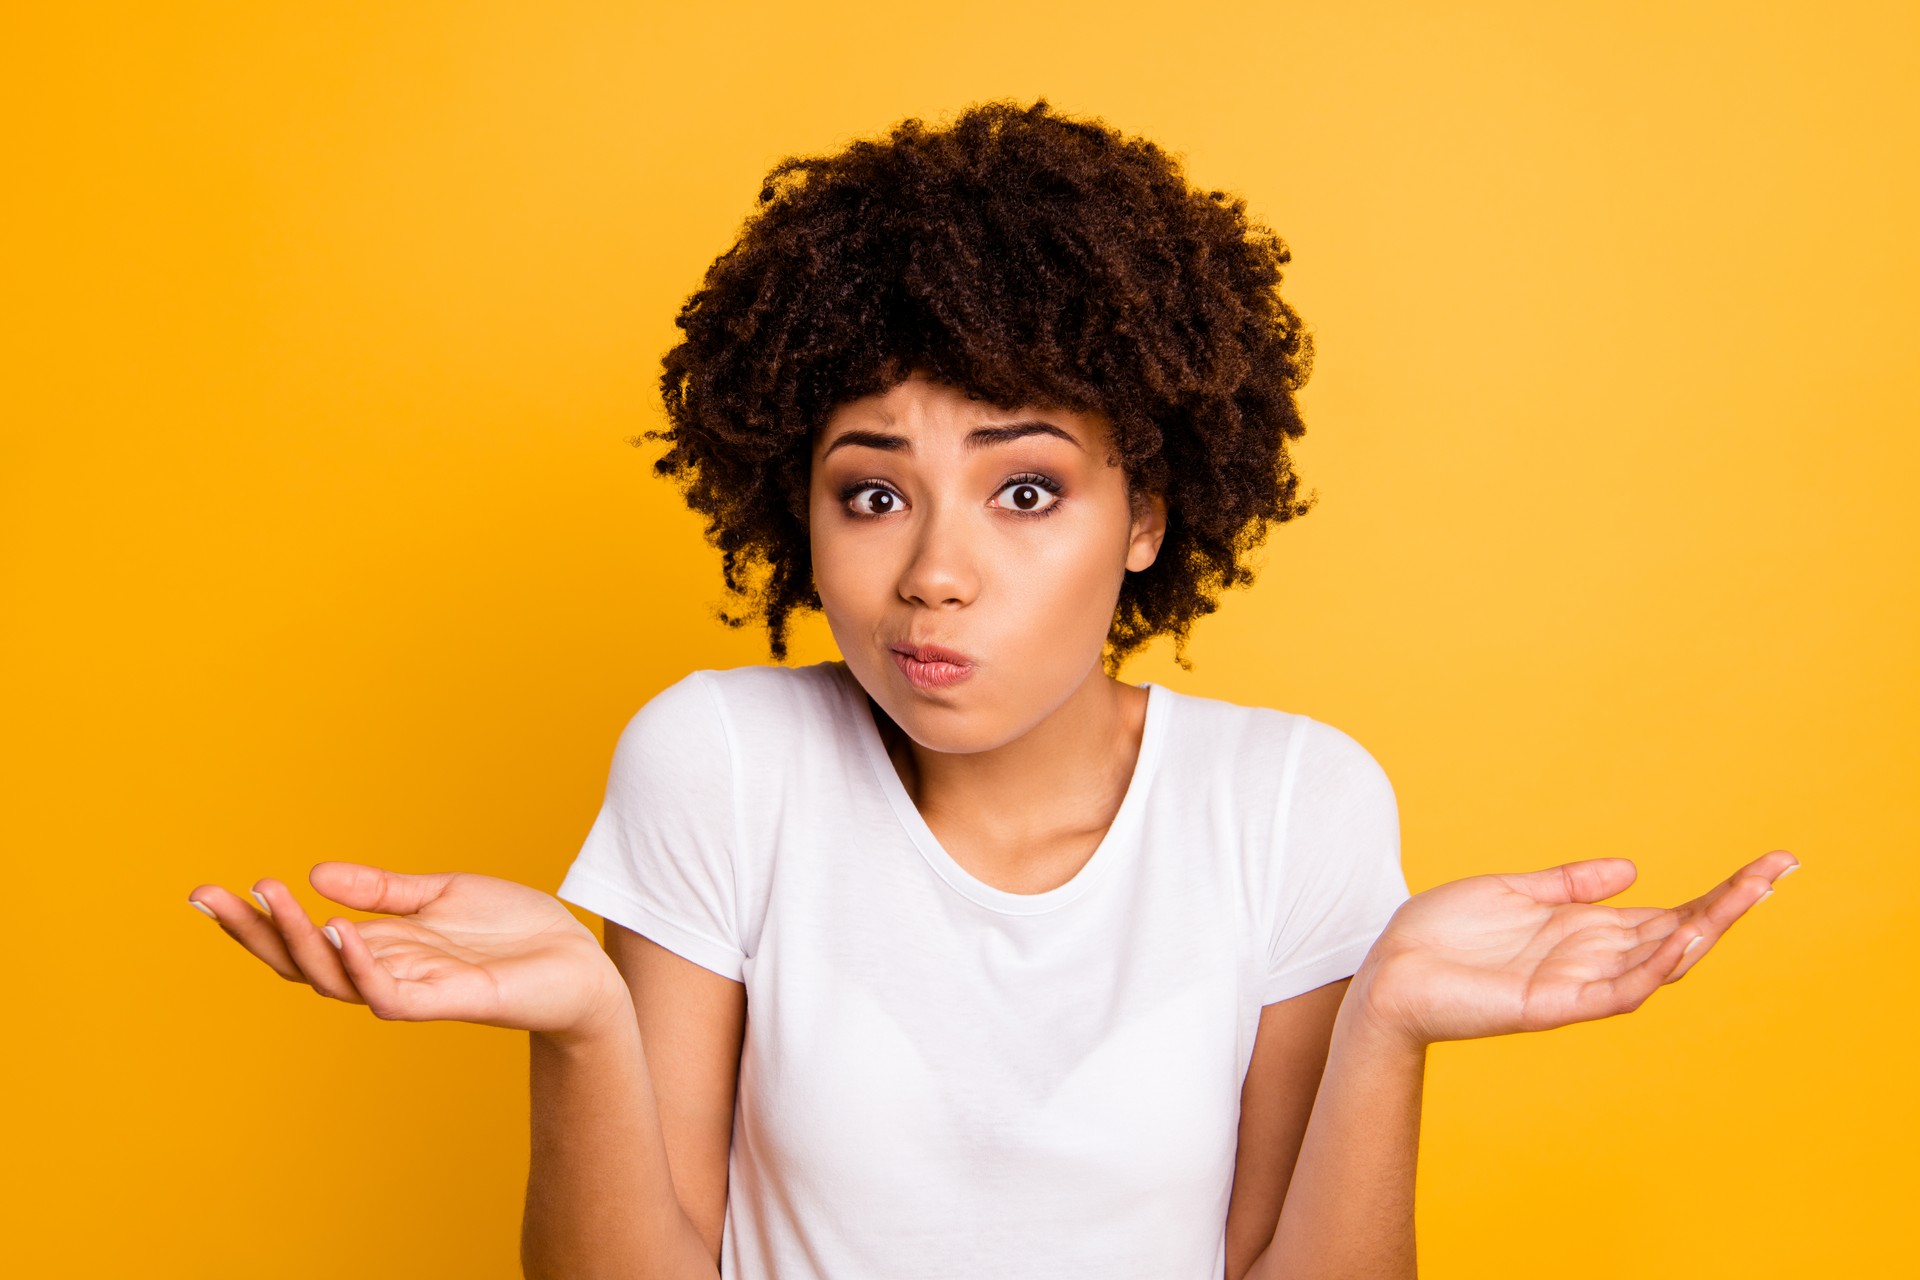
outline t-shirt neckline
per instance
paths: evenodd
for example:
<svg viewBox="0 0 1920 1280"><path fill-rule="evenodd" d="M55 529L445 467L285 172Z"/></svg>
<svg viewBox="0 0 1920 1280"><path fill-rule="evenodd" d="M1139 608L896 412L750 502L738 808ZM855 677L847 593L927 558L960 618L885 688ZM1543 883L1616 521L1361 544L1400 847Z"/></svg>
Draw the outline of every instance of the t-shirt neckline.
<svg viewBox="0 0 1920 1280"><path fill-rule="evenodd" d="M1007 915L1036 915L1057 909L1081 897L1138 843L1132 838L1156 771L1170 707L1170 690L1151 681L1141 683L1148 692L1141 742L1126 791L1110 825L1091 856L1069 881L1039 894L1021 894L1003 890L979 880L948 854L923 818L896 771L867 702L867 692L843 661L832 664L838 672L865 756L878 784L903 828L928 864L949 886L976 904Z"/></svg>

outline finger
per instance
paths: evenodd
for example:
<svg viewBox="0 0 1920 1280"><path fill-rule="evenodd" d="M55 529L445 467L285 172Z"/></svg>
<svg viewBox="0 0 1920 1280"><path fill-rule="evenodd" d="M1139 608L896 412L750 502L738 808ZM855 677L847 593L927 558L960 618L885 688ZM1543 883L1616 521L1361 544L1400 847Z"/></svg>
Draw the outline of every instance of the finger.
<svg viewBox="0 0 1920 1280"><path fill-rule="evenodd" d="M1709 891L1671 910L1685 921L1700 923L1708 933L1715 935L1753 903L1770 890L1771 884L1764 876L1742 872L1722 882Z"/></svg>
<svg viewBox="0 0 1920 1280"><path fill-rule="evenodd" d="M337 949L313 923L285 885L269 877L256 883L255 890L268 903L273 923L279 930L293 961L316 991L323 995L353 1003L366 1003L344 968Z"/></svg>
<svg viewBox="0 0 1920 1280"><path fill-rule="evenodd" d="M1765 875L1743 873L1711 904L1701 913L1701 917L1710 927L1715 936L1733 923L1762 898L1772 892L1772 880Z"/></svg>
<svg viewBox="0 0 1920 1280"><path fill-rule="evenodd" d="M1544 905L1575 902L1592 903L1619 893L1631 885L1637 876L1637 868L1631 860L1623 857L1607 857L1570 862L1532 872L1504 875L1500 877L1511 888L1524 893Z"/></svg>
<svg viewBox="0 0 1920 1280"><path fill-rule="evenodd" d="M1676 981L1696 966L1722 935L1753 906L1772 891L1772 881L1763 874L1742 875L1700 915L1695 925L1703 935L1703 944L1688 954L1666 981Z"/></svg>
<svg viewBox="0 0 1920 1280"><path fill-rule="evenodd" d="M397 915L414 915L442 894L460 872L415 874L391 871L373 865L344 861L326 861L314 865L309 874L310 882L316 890L333 900L359 910Z"/></svg>
<svg viewBox="0 0 1920 1280"><path fill-rule="evenodd" d="M1652 945L1641 960L1617 975L1584 984L1576 998L1580 1020L1589 1020L1634 1011L1657 989L1671 979L1676 969L1690 954L1704 948L1703 936L1694 929L1676 929Z"/></svg>
<svg viewBox="0 0 1920 1280"><path fill-rule="evenodd" d="M1757 876L1765 878L1770 885L1799 866L1799 862L1791 852L1784 850L1774 850L1751 861L1704 893L1684 904L1681 909L1707 910L1736 888L1741 880Z"/></svg>
<svg viewBox="0 0 1920 1280"><path fill-rule="evenodd" d="M327 923L340 939L339 956L345 971L375 1016L384 1019L406 1018L405 1002L400 992L400 984L380 960L375 957L354 922L342 917L334 917Z"/></svg>
<svg viewBox="0 0 1920 1280"><path fill-rule="evenodd" d="M219 885L201 885L190 893L188 900L201 906L229 936L281 976L289 981L305 983L307 979L287 950L284 939L267 914Z"/></svg>
<svg viewBox="0 0 1920 1280"><path fill-rule="evenodd" d="M1619 911L1615 921L1624 937L1631 941L1630 949L1623 958L1623 964L1639 964L1656 947L1676 930L1688 922L1688 918L1680 909L1666 908L1641 908Z"/></svg>
<svg viewBox="0 0 1920 1280"><path fill-rule="evenodd" d="M1612 935L1611 939L1623 948L1663 938L1683 921L1677 909L1656 907L1618 908L1595 904L1559 904L1553 913L1564 937L1572 937L1595 930Z"/></svg>
<svg viewBox="0 0 1920 1280"><path fill-rule="evenodd" d="M335 915L325 923L341 941L337 953L342 968L375 1017L387 1017L394 1004L394 978L367 949L367 940L345 915Z"/></svg>

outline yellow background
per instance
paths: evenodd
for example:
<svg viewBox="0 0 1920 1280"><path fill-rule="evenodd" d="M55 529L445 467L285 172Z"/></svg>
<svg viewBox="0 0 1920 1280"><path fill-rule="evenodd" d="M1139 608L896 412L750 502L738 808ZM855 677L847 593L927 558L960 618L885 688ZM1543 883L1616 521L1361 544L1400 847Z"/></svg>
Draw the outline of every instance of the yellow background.
<svg viewBox="0 0 1920 1280"><path fill-rule="evenodd" d="M282 877L318 912L306 868L332 857L557 884L594 815L615 735L636 707L691 668L766 661L759 635L716 626L718 556L625 437L660 421L655 377L677 307L750 209L766 166L992 97L1037 97L1161 141L1201 184L1239 191L1295 250L1287 289L1320 343L1299 460L1320 507L1269 540L1262 581L1197 627L1186 674L1160 641L1126 676L1316 715L1368 744L1397 785L1411 886L1610 853L1636 858L1643 877L1617 903L1677 903L1773 847L1798 851L1805 865L1688 976L1633 1015L1537 1035L1435 1047L1418 1193L1423 1276L1892 1275L1912 1261L1903 1228L1916 1187L1912 960L1920 637L1915 366L1917 14L1910 4L968 5L271 4L8 5L3 18L5 425L0 450L0 622L10 1099L6 1248L14 1275L514 1276L528 1125L523 1034L457 1024L388 1024L280 981L183 902L194 885ZM833 656L817 618L801 628L793 662Z"/></svg>

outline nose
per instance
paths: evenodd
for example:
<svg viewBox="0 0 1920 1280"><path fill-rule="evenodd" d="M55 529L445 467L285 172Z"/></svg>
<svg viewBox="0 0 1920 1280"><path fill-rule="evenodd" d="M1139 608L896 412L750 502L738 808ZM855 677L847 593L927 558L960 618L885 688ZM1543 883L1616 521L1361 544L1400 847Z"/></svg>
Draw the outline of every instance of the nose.
<svg viewBox="0 0 1920 1280"><path fill-rule="evenodd" d="M958 505L935 503L921 509L928 514L916 523L897 587L901 598L933 609L969 604L979 590L979 574L977 560L967 524L967 512Z"/></svg>

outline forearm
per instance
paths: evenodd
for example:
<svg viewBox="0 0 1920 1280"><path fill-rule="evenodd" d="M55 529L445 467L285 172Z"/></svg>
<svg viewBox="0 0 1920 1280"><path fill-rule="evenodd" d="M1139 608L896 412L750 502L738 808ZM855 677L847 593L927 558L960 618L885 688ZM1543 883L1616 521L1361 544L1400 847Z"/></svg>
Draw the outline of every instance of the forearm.
<svg viewBox="0 0 1920 1280"><path fill-rule="evenodd" d="M1248 1272L1246 1280L1410 1280L1417 1275L1414 1214L1414 1197L1426 1049L1367 1021L1363 972L1349 988L1336 1019L1328 1057L1273 1239Z"/></svg>
<svg viewBox="0 0 1920 1280"><path fill-rule="evenodd" d="M579 1280L618 1276L626 1280L702 1280L719 1276L717 1264L679 1203L671 1179L659 1115L636 1018L621 989L624 1017L615 1011L595 1027L569 1037L530 1033L532 1144L521 1248L522 1268L528 1280L555 1277Z"/></svg>

